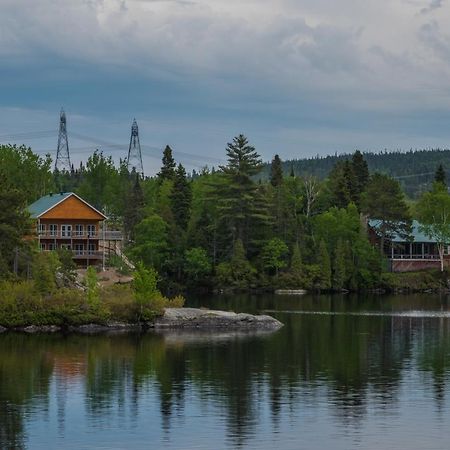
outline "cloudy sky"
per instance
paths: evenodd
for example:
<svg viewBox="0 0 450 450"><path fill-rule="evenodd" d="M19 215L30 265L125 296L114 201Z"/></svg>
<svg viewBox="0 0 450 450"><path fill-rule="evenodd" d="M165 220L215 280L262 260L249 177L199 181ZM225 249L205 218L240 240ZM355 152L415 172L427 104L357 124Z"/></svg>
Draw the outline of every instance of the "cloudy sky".
<svg viewBox="0 0 450 450"><path fill-rule="evenodd" d="M168 143L174 148L176 156L190 168L217 164L223 159L226 142L239 133L245 133L267 161L277 152L285 159L351 151L355 149L370 150L449 147L450 136L450 1L444 0L71 0L0 0L0 142L12 141L29 145L39 152L55 151L60 107L66 109L72 157L75 161L83 159L94 146L115 157L126 156L131 123L134 117L138 120L146 172L153 173L159 165L160 150Z"/></svg>

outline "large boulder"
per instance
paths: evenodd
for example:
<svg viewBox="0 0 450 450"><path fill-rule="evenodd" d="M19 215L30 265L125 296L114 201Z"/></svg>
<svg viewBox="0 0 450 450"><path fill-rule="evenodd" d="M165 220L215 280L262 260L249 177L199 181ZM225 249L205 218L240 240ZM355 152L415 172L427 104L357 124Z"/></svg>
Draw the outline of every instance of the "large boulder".
<svg viewBox="0 0 450 450"><path fill-rule="evenodd" d="M154 328L200 328L204 329L211 328L242 329L277 329L283 326L281 322L271 316L265 315L256 315L205 309L189 308L166 308L163 316L156 319L152 325Z"/></svg>

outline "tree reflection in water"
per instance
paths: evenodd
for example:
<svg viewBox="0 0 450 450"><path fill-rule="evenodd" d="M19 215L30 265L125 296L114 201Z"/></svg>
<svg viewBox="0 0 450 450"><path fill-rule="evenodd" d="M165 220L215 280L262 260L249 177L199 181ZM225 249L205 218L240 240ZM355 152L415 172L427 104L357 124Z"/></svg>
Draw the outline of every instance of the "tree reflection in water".
<svg viewBox="0 0 450 450"><path fill-rule="evenodd" d="M400 390L403 380L412 371L417 371L433 393L436 412L443 409L449 372L450 320L441 318L401 317L397 315L308 315L284 312L276 314L286 326L275 334L217 333L189 332L139 335L135 334L85 336L35 335L7 334L0 336L0 436L1 448L18 449L34 446L27 430L29 420L45 419L54 396L60 436L67 432L66 414L70 408L70 399L80 391L73 386L81 386L85 415L90 428L99 430L116 420L136 426L138 417L156 410L166 441L180 423L196 419L199 423L212 417L223 420L226 431L225 441L230 447L242 446L254 437L262 423L269 433L279 432L286 417L295 422L313 406L321 405L342 427L357 429L366 418L370 409L388 417L398 414ZM298 308L337 312L371 310L387 312L406 308L399 298L348 299L304 298L300 304L298 300L254 298L246 301L256 310L275 309L282 311ZM446 299L408 297L408 308L447 309ZM234 298L228 303L221 297L223 309L245 309L245 300ZM190 417L194 404L199 406L199 418Z"/></svg>

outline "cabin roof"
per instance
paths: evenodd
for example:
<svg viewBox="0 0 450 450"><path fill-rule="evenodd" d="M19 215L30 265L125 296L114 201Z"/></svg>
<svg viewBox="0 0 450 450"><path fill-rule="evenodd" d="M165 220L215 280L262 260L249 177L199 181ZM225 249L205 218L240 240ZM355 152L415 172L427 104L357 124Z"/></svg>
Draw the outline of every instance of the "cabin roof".
<svg viewBox="0 0 450 450"><path fill-rule="evenodd" d="M76 194L72 192L60 192L62 193L49 194L42 197L27 207L32 219L37 219L67 199L72 196L76 197L90 208L99 214L106 220L106 216L91 205Z"/></svg>
<svg viewBox="0 0 450 450"><path fill-rule="evenodd" d="M405 238L396 234L392 235L391 241L399 243L404 242L410 242L431 243L435 243L436 241L430 238L426 235L420 230L421 224L416 220L412 220L412 224L411 228L410 239ZM373 228L376 231L381 222L380 220L374 219L370 219L368 222L369 226Z"/></svg>

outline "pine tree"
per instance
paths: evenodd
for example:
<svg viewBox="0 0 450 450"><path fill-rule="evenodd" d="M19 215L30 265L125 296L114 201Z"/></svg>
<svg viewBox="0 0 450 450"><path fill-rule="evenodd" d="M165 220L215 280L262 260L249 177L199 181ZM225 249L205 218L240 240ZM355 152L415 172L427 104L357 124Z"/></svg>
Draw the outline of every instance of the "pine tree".
<svg viewBox="0 0 450 450"><path fill-rule="evenodd" d="M443 184L445 186L447 186L446 179L446 174L444 168L442 164L439 164L435 174L435 182Z"/></svg>
<svg viewBox="0 0 450 450"><path fill-rule="evenodd" d="M294 167L292 163L291 165L290 173L290 177L295 177Z"/></svg>
<svg viewBox="0 0 450 450"><path fill-rule="evenodd" d="M160 171L158 175L159 180L162 181L165 179L172 180L175 176L175 172L176 164L172 154L172 149L167 145L163 151L162 166Z"/></svg>
<svg viewBox="0 0 450 450"><path fill-rule="evenodd" d="M254 229L255 225L268 219L267 212L258 200L257 186L253 180L254 176L258 174L261 169L261 158L253 146L249 145L247 138L239 134L227 147L228 164L220 167L223 176L217 180L214 185L220 224L220 229L224 243L233 244L237 239L241 239L246 246L250 239L250 229Z"/></svg>
<svg viewBox="0 0 450 450"><path fill-rule="evenodd" d="M318 286L320 290L321 289L327 290L331 288L331 264L328 250L324 240L321 240L319 247L318 263L320 268L320 274Z"/></svg>
<svg viewBox="0 0 450 450"><path fill-rule="evenodd" d="M25 209L24 197L20 191L10 186L6 181L6 178L0 169L0 278L7 277L10 272L16 249L26 246L26 242L23 238L25 234L29 233L30 227L28 216Z"/></svg>
<svg viewBox="0 0 450 450"><path fill-rule="evenodd" d="M303 281L304 274L304 270L300 248L299 244L297 242L293 248L290 264L289 270L292 278L296 286L300 286Z"/></svg>
<svg viewBox="0 0 450 450"><path fill-rule="evenodd" d="M276 154L273 159L271 163L271 169L270 182L273 187L280 187L283 181L283 172L281 160L278 154Z"/></svg>
<svg viewBox="0 0 450 450"><path fill-rule="evenodd" d="M171 208L176 226L180 229L186 231L190 215L190 211L192 196L191 186L186 176L185 168L180 164L179 164L176 171L172 191L170 196L171 204Z"/></svg>
<svg viewBox="0 0 450 450"><path fill-rule="evenodd" d="M340 237L337 242L334 254L333 265L333 288L336 290L340 290L345 287L346 275L345 248Z"/></svg>
<svg viewBox="0 0 450 450"><path fill-rule="evenodd" d="M352 163L351 161L353 171L356 181L356 189L359 197L366 187L369 180L369 172L368 165L364 158L363 154L357 149L352 156Z"/></svg>
<svg viewBox="0 0 450 450"><path fill-rule="evenodd" d="M346 208L350 202L359 203L359 196L356 177L354 173L352 164L348 160L338 162L334 167L329 176L333 198L332 200L334 205L340 208Z"/></svg>

